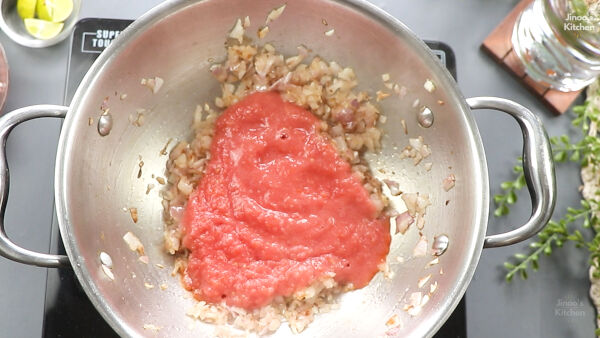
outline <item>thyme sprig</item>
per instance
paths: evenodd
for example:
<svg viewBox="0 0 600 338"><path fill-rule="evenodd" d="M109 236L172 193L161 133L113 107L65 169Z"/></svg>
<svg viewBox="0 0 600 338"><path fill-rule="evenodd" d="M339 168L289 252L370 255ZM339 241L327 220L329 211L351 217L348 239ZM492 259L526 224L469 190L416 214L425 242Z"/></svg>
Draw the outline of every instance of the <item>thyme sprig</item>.
<svg viewBox="0 0 600 338"><path fill-rule="evenodd" d="M505 277L509 283L517 273L524 279L528 279L527 270L531 267L533 271L537 271L539 267L539 259L541 254L551 255L554 248L559 248L563 247L564 243L570 241L574 242L576 247L581 248L585 247L591 250L597 250L600 246L592 246L592 242L587 242L583 235L579 229L572 229L572 224L578 224L581 220L583 228L589 228L593 221L598 223L593 211L597 209L597 202L590 203L586 200L582 200L580 209L568 208L565 216L558 221L550 221L542 231L538 235L537 241L530 243L531 252L527 255L520 253L514 255L517 264L506 262L504 265L508 271Z"/></svg>
<svg viewBox="0 0 600 338"><path fill-rule="evenodd" d="M510 210L508 206L517 203L518 198L515 192L521 189L526 185L525 177L523 172L523 168L521 164L522 160L520 157L518 160L519 163L513 167L513 173L518 176L512 181L503 182L501 185L501 189L505 192L502 194L498 194L494 196L494 201L497 207L494 212L494 215L497 217L503 216L509 214Z"/></svg>

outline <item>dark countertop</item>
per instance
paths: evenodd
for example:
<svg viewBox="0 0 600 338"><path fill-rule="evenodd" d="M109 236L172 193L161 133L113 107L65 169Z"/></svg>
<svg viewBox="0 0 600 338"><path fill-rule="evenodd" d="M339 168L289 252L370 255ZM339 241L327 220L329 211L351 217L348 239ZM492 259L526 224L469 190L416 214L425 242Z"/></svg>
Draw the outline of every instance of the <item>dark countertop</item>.
<svg viewBox="0 0 600 338"><path fill-rule="evenodd" d="M526 248L525 243L506 248L484 250L473 280L467 292L467 321L469 337L573 337L593 335L596 315L588 298L587 255L569 245L549 258L541 258L539 272L531 273L528 281L515 280L510 284L504 283L502 263L511 255ZM518 1L514 0L413 1L407 0L371 0L407 25L423 39L440 40L450 45L456 54L459 85L465 96L499 96L520 102L541 116L550 135L573 133L568 116L555 117L522 88L520 84L479 50L480 43ZM55 154L60 125L58 120L45 119L30 122L15 129L6 144L11 172L11 189L6 215L7 232L12 239L27 248L40 251L48 251L51 220ZM18 45L0 33L0 41L5 48L10 68L10 88L4 112L32 104L43 103L61 104L63 99L69 41L44 49L29 49ZM34 337L41 336L46 273L46 269L26 266L0 258L0 331L12 337ZM487 155L492 194L498 193L500 183L511 178L511 169L522 148L521 135L515 121L501 113L478 111L476 117ZM114 0L83 1L80 17L135 18L161 1L153 0L127 2ZM559 165L557 169L558 199L555 215L563 215L567 206L578 204L579 169L573 165ZM523 191L519 196L519 206L514 207L510 215L501 219L490 218L488 233L504 232L525 222L531 210L527 194ZM573 301L580 305L570 307L575 311L561 312L558 302Z"/></svg>

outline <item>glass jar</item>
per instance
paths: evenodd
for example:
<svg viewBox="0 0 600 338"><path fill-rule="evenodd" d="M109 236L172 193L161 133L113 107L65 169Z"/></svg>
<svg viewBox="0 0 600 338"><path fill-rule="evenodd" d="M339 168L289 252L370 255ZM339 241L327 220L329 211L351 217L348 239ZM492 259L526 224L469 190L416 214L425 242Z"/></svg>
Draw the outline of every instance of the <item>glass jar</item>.
<svg viewBox="0 0 600 338"><path fill-rule="evenodd" d="M524 66L526 72L533 80L547 84L553 88L563 91L573 91L581 89L591 83L596 77L600 76L600 0L536 0L521 13L515 24L512 37L513 48Z"/></svg>

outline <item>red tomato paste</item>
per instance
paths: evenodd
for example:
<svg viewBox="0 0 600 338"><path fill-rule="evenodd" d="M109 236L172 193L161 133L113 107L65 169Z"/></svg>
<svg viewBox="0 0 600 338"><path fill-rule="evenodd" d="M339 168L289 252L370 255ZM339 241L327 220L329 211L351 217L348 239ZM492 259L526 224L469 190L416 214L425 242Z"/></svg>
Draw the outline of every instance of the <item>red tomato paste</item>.
<svg viewBox="0 0 600 338"><path fill-rule="evenodd" d="M199 299L215 303L223 301L228 305L251 309L267 305L278 295L286 296L307 287L327 273L335 273L335 280L342 284L352 283L356 289L365 286L378 270L378 265L384 261L390 245L389 218L380 217L360 179L352 173L351 166L339 156L329 139L320 132L318 119L306 110L282 100L279 94L272 92L252 94L227 109L217 121L211 148L211 156L205 175L189 199L182 221L185 234L183 243L190 253L184 281L186 285Z"/></svg>

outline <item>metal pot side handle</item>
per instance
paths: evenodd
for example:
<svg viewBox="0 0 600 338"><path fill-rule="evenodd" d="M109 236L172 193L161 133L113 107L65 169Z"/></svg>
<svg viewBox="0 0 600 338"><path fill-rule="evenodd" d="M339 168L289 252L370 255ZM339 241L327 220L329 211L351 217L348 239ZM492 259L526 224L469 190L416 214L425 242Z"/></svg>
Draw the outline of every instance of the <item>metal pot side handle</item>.
<svg viewBox="0 0 600 338"><path fill-rule="evenodd" d="M9 172L6 155L6 151L5 147L8 136L15 126L23 122L33 119L44 117L64 118L68 110L68 107L53 105L35 105L28 107L18 109L5 115L0 118L0 218L0 255L17 262L43 267L68 267L70 264L68 257L64 255L58 255L39 253L22 248L10 240L5 231L4 217L8 198L9 186Z"/></svg>
<svg viewBox="0 0 600 338"><path fill-rule="evenodd" d="M524 174L532 203L532 214L528 221L520 227L505 233L485 236L484 248L501 247L524 241L537 233L548 223L553 213L556 200L556 185L553 159L548 137L540 119L528 109L512 101L500 98L490 97L474 97L466 100L471 109L493 109L507 113L517 120L523 135L523 162Z"/></svg>

